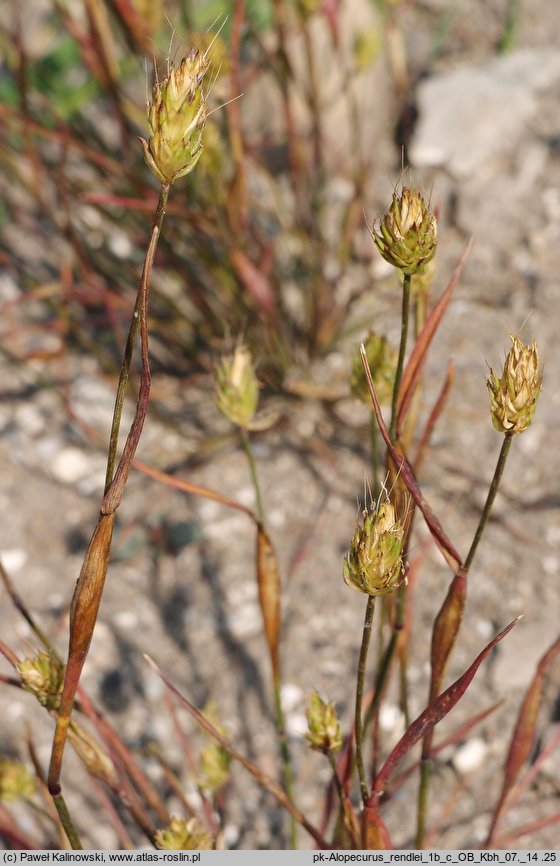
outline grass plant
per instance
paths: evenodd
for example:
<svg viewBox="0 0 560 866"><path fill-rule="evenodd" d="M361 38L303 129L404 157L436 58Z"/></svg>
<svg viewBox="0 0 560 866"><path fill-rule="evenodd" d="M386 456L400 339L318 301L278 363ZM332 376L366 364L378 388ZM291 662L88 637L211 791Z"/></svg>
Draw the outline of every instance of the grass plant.
<svg viewBox="0 0 560 866"><path fill-rule="evenodd" d="M1 255L25 287L14 306L31 306L34 323L15 321L1 352L12 368L55 357L92 356L100 372L117 379L100 510L70 605L65 652L2 565L0 575L6 595L30 629L37 651L21 653L9 639L0 642L10 672L2 674L3 691L22 689L33 694L56 725L48 773L36 753L33 731L27 736L27 759L0 756L0 834L9 848L80 847L89 843L88 826L64 777L67 740L86 770L91 797L118 844L129 849L145 841L164 849L225 848L224 819L232 768L237 765L276 802L287 820L270 842L290 848L386 849L394 846L388 818L399 792L417 779L417 803L407 831L418 850L439 843L431 805L438 799L432 767L443 750L467 740L498 708L497 704L472 715L439 741L437 728L474 684L478 669L518 622L503 623L450 685L445 676L463 624L469 581L514 441L531 425L543 381L538 349L515 335L502 371L488 374L489 416L503 442L468 553L463 558L423 491L422 468L454 379L451 364L444 373L435 399L426 412L425 364L470 251L467 247L440 298L431 299L433 267L441 242L435 210L412 181L398 181L389 208L369 229L371 248L390 265L401 288L398 349L370 321L360 337L346 385L370 409L368 496L343 560L332 567L347 586L365 595L363 633L356 639L357 669L348 679L348 704L355 708L346 732L329 697L314 693L309 703L307 743L328 765L322 817L298 805L303 799L283 702L285 646L282 595L284 581L260 474L259 445L282 430L273 402L322 399L308 371L348 338L348 316L335 283L358 255L355 244L375 166L365 152L356 92L364 52L344 52L339 8L282 0L257 5L235 0L226 20L220 3L209 23L198 4L182 3L177 51L156 74L146 117L133 95L143 74L141 61L166 31L160 4L97 0L72 5L53 1L48 13L62 33L50 55L30 59L17 3L2 32L9 73L3 86L0 168L9 181L1 216L5 227L24 209L48 237L64 238L64 253L44 248L41 261L29 267L6 247ZM164 744L151 745L166 784L155 783L145 767L146 756L129 744L81 682L110 566L114 522L133 471L185 495L210 500L243 515L255 540L254 575L268 663L278 765L265 771L237 745L216 710L198 708L176 683L176 671L162 669L151 646L145 658L162 683L161 713L170 718L183 762L180 773L167 760ZM135 458L150 405L152 356L159 374L199 378L232 427L222 437L230 449L244 449L256 507ZM560 821L559 812L539 814L531 824L507 829L504 819L533 782L558 736L531 761L545 682L560 651L557 638L540 662L509 732L509 745L483 847L521 845L524 835ZM416 525L422 522L449 572L446 597L433 599L428 694L421 700L410 683L411 629L416 627L414 594L428 559L417 551ZM334 206L329 199L334 172L328 151L328 113L318 71L317 27L339 75L337 96L355 147L347 156L347 194ZM395 99L404 109L410 86L398 3L377 3L380 45L389 53ZM279 129L248 126L238 97L258 86L273 89ZM397 691L405 729L396 744L385 741L380 717L390 689ZM126 437L120 431L139 360L135 408ZM186 730L180 711L186 711L205 737L203 749ZM131 313L125 299L139 269L141 274ZM64 84L77 70L87 73L77 88ZM208 460L220 446L220 433L214 432ZM116 347L125 345L119 373ZM146 243L146 215L154 214Z"/></svg>

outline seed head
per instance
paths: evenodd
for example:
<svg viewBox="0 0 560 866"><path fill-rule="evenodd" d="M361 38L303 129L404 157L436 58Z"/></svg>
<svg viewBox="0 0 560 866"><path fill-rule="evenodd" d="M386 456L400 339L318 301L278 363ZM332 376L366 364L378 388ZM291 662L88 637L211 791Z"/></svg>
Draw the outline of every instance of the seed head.
<svg viewBox="0 0 560 866"><path fill-rule="evenodd" d="M96 739L82 726L73 721L69 729L68 736L74 748L90 773L111 786L117 785L117 777L114 766L108 754Z"/></svg>
<svg viewBox="0 0 560 866"><path fill-rule="evenodd" d="M252 357L248 347L239 344L233 355L222 359L216 370L215 377L215 385L216 403L221 412L233 423L244 429L249 427L257 409L259 388L253 365Z"/></svg>
<svg viewBox="0 0 560 866"><path fill-rule="evenodd" d="M60 697L64 681L64 666L49 653L45 651L41 651L31 658L25 659L17 665L23 688L36 696L40 703L49 710L59 709Z"/></svg>
<svg viewBox="0 0 560 866"><path fill-rule="evenodd" d="M379 231L373 230L373 239L382 256L393 266L407 275L421 274L435 255L437 244L437 223L434 215L419 192L412 190L405 186L400 194L394 193L392 203L379 225Z"/></svg>
<svg viewBox="0 0 560 866"><path fill-rule="evenodd" d="M368 362L377 394L380 403L388 403L391 399L397 362L397 352L391 347L386 338L371 331L364 343ZM361 357L359 345L353 355L350 383L353 395L366 405L371 405L371 400L368 385Z"/></svg>
<svg viewBox="0 0 560 866"><path fill-rule="evenodd" d="M146 162L154 174L162 184L169 184L193 170L202 152L202 132L206 117L206 101L202 88L202 81L209 65L207 54L192 50L176 69L171 63L167 76L161 81L154 84L151 101L148 107L149 140L141 139Z"/></svg>
<svg viewBox="0 0 560 866"><path fill-rule="evenodd" d="M158 849L169 850L210 850L214 848L213 840L210 835L196 818L191 818L188 822L184 819L172 818L170 824L165 829L157 831L155 835L155 842Z"/></svg>
<svg viewBox="0 0 560 866"><path fill-rule="evenodd" d="M14 760L4 757L0 759L0 802L12 802L18 798L31 799L35 791L35 781L26 766Z"/></svg>
<svg viewBox="0 0 560 866"><path fill-rule="evenodd" d="M200 758L200 773L198 777L198 784L204 789L215 792L222 788L229 778L229 768L231 761L230 755L217 743L212 742L202 752Z"/></svg>
<svg viewBox="0 0 560 866"><path fill-rule="evenodd" d="M347 585L371 596L383 595L394 590L406 579L402 558L402 549L404 533L403 525L396 519L393 505L388 501L363 511L362 523L358 523L347 555L344 562L343 572L344 580Z"/></svg>
<svg viewBox="0 0 560 866"><path fill-rule="evenodd" d="M306 712L309 731L305 736L311 748L326 754L336 753L341 747L343 742L341 729L334 706L331 701L326 702L316 692L311 695L309 708Z"/></svg>
<svg viewBox="0 0 560 866"><path fill-rule="evenodd" d="M513 344L505 360L502 377L498 377L492 368L486 382L490 397L492 422L495 428L500 432L511 435L525 431L531 423L542 384L542 370L535 341L529 346L525 346L517 336L509 335Z"/></svg>

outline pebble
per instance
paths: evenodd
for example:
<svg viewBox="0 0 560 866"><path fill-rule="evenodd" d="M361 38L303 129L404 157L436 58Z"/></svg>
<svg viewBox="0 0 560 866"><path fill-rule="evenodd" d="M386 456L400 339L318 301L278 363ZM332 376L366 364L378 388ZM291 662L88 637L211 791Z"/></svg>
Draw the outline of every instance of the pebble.
<svg viewBox="0 0 560 866"><path fill-rule="evenodd" d="M262 632L262 619L259 605L255 602L249 602L236 610L228 612L228 624L233 636L238 639L248 638Z"/></svg>
<svg viewBox="0 0 560 866"><path fill-rule="evenodd" d="M23 403L17 407L14 414L16 422L21 430L32 436L36 436L37 434L41 433L45 425L45 418L34 403Z"/></svg>
<svg viewBox="0 0 560 866"><path fill-rule="evenodd" d="M293 711L301 705L304 696L303 691L300 687L292 683L284 683L281 688L281 695L282 705L286 713Z"/></svg>
<svg viewBox="0 0 560 866"><path fill-rule="evenodd" d="M483 66L466 66L429 78L418 87L419 120L410 151L411 163L418 167L443 167L458 179L493 171L493 159L514 153L519 141L539 108L538 92L553 86L560 78L560 53L551 51L521 50L498 58Z"/></svg>
<svg viewBox="0 0 560 866"><path fill-rule="evenodd" d="M138 627L139 622L137 614L130 610L121 610L112 615L112 621L116 627L126 630L132 630Z"/></svg>
<svg viewBox="0 0 560 866"><path fill-rule="evenodd" d="M28 560L27 554L25 550L18 548L0 550L0 559L8 574L13 574L21 570Z"/></svg>
<svg viewBox="0 0 560 866"><path fill-rule="evenodd" d="M5 272L0 275L0 301L5 302L16 301L22 293L18 286L10 274Z"/></svg>
<svg viewBox="0 0 560 866"><path fill-rule="evenodd" d="M545 536L547 544L555 547L560 546L560 525L552 525L546 529Z"/></svg>
<svg viewBox="0 0 560 866"><path fill-rule="evenodd" d="M546 574L549 576L557 576L559 572L560 568L560 562L558 557L554 555L546 555L541 560L541 565L544 572Z"/></svg>
<svg viewBox="0 0 560 866"><path fill-rule="evenodd" d="M239 827L234 824L228 823L223 829L222 833L224 842L224 846L225 850L232 849L237 843L240 837L240 831Z"/></svg>
<svg viewBox="0 0 560 866"><path fill-rule="evenodd" d="M127 235L121 232L115 232L114 226L108 238L108 246L117 258L122 259L128 259L132 256L133 248L131 242Z"/></svg>
<svg viewBox="0 0 560 866"><path fill-rule="evenodd" d="M82 479L91 472L91 460L84 452L77 448L72 446L68 446L59 451L53 459L50 467L53 475L56 479L62 482L72 484Z"/></svg>
<svg viewBox="0 0 560 866"><path fill-rule="evenodd" d="M401 735L404 729L404 716L399 706L385 701L381 706L379 712L379 723L382 730L386 732Z"/></svg>
<svg viewBox="0 0 560 866"><path fill-rule="evenodd" d="M308 731L308 725L306 715L300 712L288 713L287 711L286 716L286 729L289 734L296 737L303 737Z"/></svg>
<svg viewBox="0 0 560 866"><path fill-rule="evenodd" d="M482 738L476 737L458 747L453 757L452 762L457 772L464 774L468 773L480 767L485 758L488 749L487 745Z"/></svg>

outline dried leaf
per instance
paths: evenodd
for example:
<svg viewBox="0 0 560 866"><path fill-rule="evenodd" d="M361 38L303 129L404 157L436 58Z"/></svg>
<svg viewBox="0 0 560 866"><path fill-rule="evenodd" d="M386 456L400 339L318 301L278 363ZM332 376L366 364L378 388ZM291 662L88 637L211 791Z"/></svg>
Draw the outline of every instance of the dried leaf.
<svg viewBox="0 0 560 866"><path fill-rule="evenodd" d="M434 307L427 319L423 328L416 341L403 374L399 390L398 413L398 420L397 429L400 431L417 385L421 371L426 360L429 347L451 299L453 291L460 277L473 243L472 238L467 244L463 252L446 289Z"/></svg>
<svg viewBox="0 0 560 866"><path fill-rule="evenodd" d="M244 252L238 249L232 249L230 252L230 259L233 267L238 277L250 296L257 305L260 311L267 314L273 313L276 308L276 301L273 288L269 280L261 272L249 259Z"/></svg>
<svg viewBox="0 0 560 866"><path fill-rule="evenodd" d="M151 467L136 459L131 464L137 469L147 475L163 483L180 491L216 501L226 506L240 511L246 514L257 523L257 518L255 514L251 509L232 499L218 492L186 480L177 478L169 474Z"/></svg>
<svg viewBox="0 0 560 866"><path fill-rule="evenodd" d="M370 805L368 804L364 810L362 817L362 846L364 850L392 850L393 846L386 826L383 821L375 804Z"/></svg>
<svg viewBox="0 0 560 866"><path fill-rule="evenodd" d="M281 584L278 563L272 543L266 531L262 525L258 525L257 532L257 576L259 599L264 625L265 635L269 648L274 678L279 675L279 642L281 623Z"/></svg>
<svg viewBox="0 0 560 866"><path fill-rule="evenodd" d="M480 665L497 643L505 637L518 621L518 617L499 633L483 650L463 675L456 680L451 686L433 701L429 705L408 728L386 760L374 782L369 800L373 803L377 801L395 768L415 744L437 725L450 711L462 697L475 675Z"/></svg>

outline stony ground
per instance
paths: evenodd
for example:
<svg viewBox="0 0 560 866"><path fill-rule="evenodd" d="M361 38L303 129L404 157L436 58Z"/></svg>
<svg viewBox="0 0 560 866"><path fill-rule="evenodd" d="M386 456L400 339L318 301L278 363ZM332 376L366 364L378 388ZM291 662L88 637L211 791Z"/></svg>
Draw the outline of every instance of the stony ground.
<svg viewBox="0 0 560 866"><path fill-rule="evenodd" d="M436 770L432 818L440 828L438 847L477 846L485 836L490 805L498 796L501 764L519 702L539 658L558 635L560 548L558 451L560 347L558 340L560 241L560 20L551 2L523 6L516 50L497 61L494 50L505 3L477 4L471 15L459 12L444 53L416 88L419 119L409 152L414 172L429 187L441 213L440 263L434 291L441 291L468 236L474 235L475 247L435 345L426 377L426 406L437 391L450 356L456 363L455 386L421 475L422 488L459 550L467 551L501 442L490 423L484 382L488 363L500 367L511 331L537 339L545 364L545 384L532 428L515 441L492 521L474 566L464 626L449 672L450 679L462 672L493 634L520 613L525 617L480 671L473 687L442 728L442 733L502 697L504 706L460 747L445 753ZM162 704L163 687L142 658L147 650L195 705L213 700L238 748L273 775L276 771L269 676L254 580L252 527L244 516L214 503L180 495L134 472L119 517L113 557L100 616L83 681L129 743L140 749L155 738L179 774L183 757ZM329 774L319 755L309 754L301 738L308 693L317 688L334 700L346 725L352 718L353 684L365 600L342 583L341 562L353 529L368 456L367 413L348 396L326 405L317 400L279 402L280 423L254 440L268 516L284 579L284 697L296 767L298 804L316 820L321 811L321 785ZM109 425L114 382L101 377L94 361L77 355L60 365L35 361L22 368L0 359L3 396L0 406L0 548L3 563L32 610L61 648L65 648L65 612L96 515L103 475L103 449L84 435L82 421L103 440ZM230 436L210 460L194 459L200 444L199 416L219 434L230 431L209 400L207 381L189 388L170 377L158 376L139 458L154 466L181 466L180 475L253 505L253 494L243 453ZM424 560L414 593L415 616L410 672L413 714L422 710L426 692L430 626L448 585L450 573L419 524L415 550ZM285 846L284 820L273 803L236 767L226 805L226 844L249 848ZM47 763L53 726L28 697L3 688L2 748L20 749L23 727L30 721L42 760ZM363 297L349 312L351 323L375 321L397 336L398 300L395 284L378 260L371 265L376 297ZM534 787L510 818L511 827L554 813L558 792L558 757L551 756ZM432 23L445 2L418 2L404 18L412 70L425 63ZM69 755L66 779L89 846L112 847L116 841L73 780L79 771ZM386 811L395 846L412 846L412 784ZM1 638L22 653L35 643L3 592L0 619ZM339 388L351 355L350 342L319 363L310 375ZM396 156L388 143L381 145L374 198L380 208L389 200ZM557 722L559 671L546 688L539 747L549 739ZM381 720L388 743L398 735L402 719L391 695ZM522 846L557 847L558 829L553 826L522 838ZM7 271L0 280L4 306L20 294L16 278ZM163 420L168 405L180 407L172 427ZM391 105L383 105L380 117L391 123ZM156 762L146 758L151 774L160 779ZM59 381L69 382L69 392L61 394ZM381 59L375 74L387 76ZM444 812L451 798L454 814Z"/></svg>

